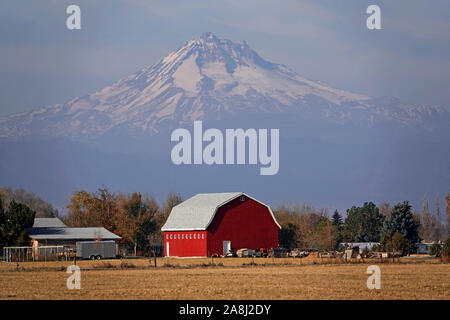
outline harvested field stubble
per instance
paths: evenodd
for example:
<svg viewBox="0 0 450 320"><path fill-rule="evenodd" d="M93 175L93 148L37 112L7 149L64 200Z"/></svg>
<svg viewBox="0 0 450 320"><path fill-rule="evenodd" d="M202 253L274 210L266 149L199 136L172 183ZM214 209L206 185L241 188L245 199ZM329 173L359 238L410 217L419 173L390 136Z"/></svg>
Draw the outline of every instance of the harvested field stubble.
<svg viewBox="0 0 450 320"><path fill-rule="evenodd" d="M81 261L77 263L81 268L81 290L67 290L66 283L68 276L64 269L72 262L22 263L18 271L14 271L16 265L0 264L0 299L7 299L450 299L450 265L438 263L413 263L379 264L382 273L380 290L368 290L366 284L367 276L366 271L368 264L322 264L312 265L300 264L298 260L288 259L275 259L276 265L271 264L273 259L252 259L189 259L159 259L157 268L151 268L149 260L138 260Z"/></svg>

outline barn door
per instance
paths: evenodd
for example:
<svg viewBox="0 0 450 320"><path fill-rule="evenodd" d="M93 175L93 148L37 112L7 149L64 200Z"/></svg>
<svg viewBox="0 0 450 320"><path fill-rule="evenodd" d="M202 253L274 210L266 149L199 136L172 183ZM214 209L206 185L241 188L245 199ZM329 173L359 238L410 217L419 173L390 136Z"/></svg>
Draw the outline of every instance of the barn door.
<svg viewBox="0 0 450 320"><path fill-rule="evenodd" d="M170 256L169 251L169 242L166 242L166 256L169 257Z"/></svg>
<svg viewBox="0 0 450 320"><path fill-rule="evenodd" d="M223 253L224 255L228 254L231 249L231 241L223 241Z"/></svg>

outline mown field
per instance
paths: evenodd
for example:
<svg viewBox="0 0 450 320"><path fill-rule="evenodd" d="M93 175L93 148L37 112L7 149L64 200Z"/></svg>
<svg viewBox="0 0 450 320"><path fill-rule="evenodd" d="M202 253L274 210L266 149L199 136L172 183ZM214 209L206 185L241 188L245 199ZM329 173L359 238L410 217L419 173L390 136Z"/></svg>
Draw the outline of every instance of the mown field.
<svg viewBox="0 0 450 320"><path fill-rule="evenodd" d="M0 263L0 299L450 299L450 264L442 264L436 259L425 260L407 259L399 259L394 263L386 261L371 261L347 263L339 263L335 260L306 258L306 259L229 258L201 259L189 259L159 258L157 262L158 268L153 268L153 262L147 259L90 261L80 261L76 263L81 269L81 290L67 290L66 281L69 276L64 270L73 262L48 262ZM381 290L368 290L366 284L367 278L366 269L371 264L377 264L381 269Z"/></svg>

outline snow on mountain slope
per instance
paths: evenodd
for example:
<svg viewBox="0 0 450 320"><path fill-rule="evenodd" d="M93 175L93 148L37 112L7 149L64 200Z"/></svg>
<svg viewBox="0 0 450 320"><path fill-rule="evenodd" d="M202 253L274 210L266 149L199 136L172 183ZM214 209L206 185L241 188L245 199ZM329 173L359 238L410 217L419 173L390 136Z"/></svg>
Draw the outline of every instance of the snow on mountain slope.
<svg viewBox="0 0 450 320"><path fill-rule="evenodd" d="M99 91L81 98L76 98L66 103L41 108L33 111L0 118L0 138L31 135L85 137L100 136L107 133L119 134L125 132L132 135L155 134L162 130L188 124L197 119L218 119L242 113L251 113L292 112L329 121L349 122L359 122L371 126L381 120L392 120L407 124L419 124L431 117L446 113L444 109L412 106L391 98L373 99L366 96L345 91L303 78L284 65L272 63L263 59L244 42L238 43L218 38L210 33L205 33L198 39L190 40L182 47L164 58L154 65L145 68Z"/></svg>

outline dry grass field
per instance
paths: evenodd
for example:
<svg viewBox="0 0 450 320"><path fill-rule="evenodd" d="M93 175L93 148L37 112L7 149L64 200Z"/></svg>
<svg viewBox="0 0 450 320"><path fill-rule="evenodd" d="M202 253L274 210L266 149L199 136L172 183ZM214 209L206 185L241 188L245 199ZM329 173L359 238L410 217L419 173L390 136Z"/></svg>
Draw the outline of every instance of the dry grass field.
<svg viewBox="0 0 450 320"><path fill-rule="evenodd" d="M72 262L28 262L16 264L0 263L0 299L450 299L450 264L441 264L438 260L418 261L414 259L400 259L395 263L378 263L381 261L371 261L364 263L335 264L325 259L280 259L252 258L178 259L159 258L157 268L152 267L154 262L146 259L131 260L80 261L76 264L81 268L81 290L67 290L66 281L69 275L64 271ZM378 264L381 269L381 290L368 290L366 284L367 277L366 270L370 264Z"/></svg>

